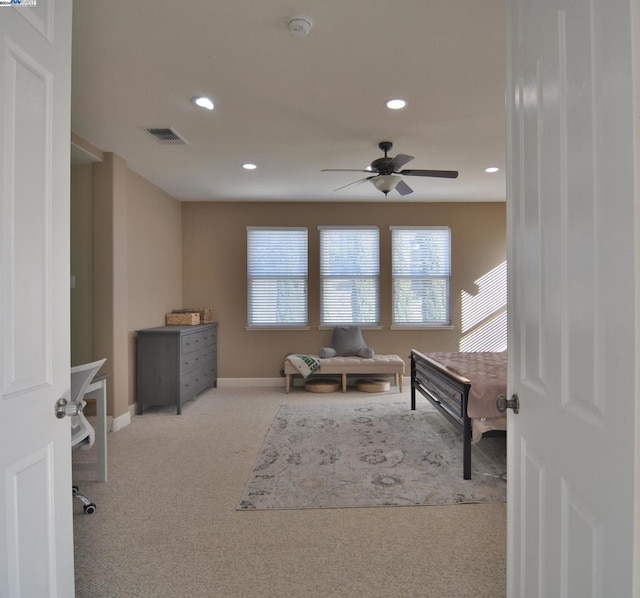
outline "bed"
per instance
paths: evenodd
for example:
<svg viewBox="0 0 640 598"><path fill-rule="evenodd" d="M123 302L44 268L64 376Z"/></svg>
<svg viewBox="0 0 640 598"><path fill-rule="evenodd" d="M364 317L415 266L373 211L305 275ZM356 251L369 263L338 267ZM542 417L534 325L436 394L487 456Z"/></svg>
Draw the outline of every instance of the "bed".
<svg viewBox="0 0 640 598"><path fill-rule="evenodd" d="M483 434L495 430L506 430L506 415L498 411L496 403L498 396L507 394L507 352L476 352L422 353L416 350L411 350L411 409L416 410L416 393L419 393L428 400L453 423L461 428L463 433L463 479L471 479L471 445L480 441Z"/></svg>

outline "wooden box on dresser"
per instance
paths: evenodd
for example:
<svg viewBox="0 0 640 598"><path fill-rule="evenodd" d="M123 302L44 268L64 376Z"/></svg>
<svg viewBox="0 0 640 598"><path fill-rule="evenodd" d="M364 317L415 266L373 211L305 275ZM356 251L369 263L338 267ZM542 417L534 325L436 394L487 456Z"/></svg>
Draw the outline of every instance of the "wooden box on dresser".
<svg viewBox="0 0 640 598"><path fill-rule="evenodd" d="M183 404L207 388L217 386L217 322L192 326L167 326L138 330L136 338L136 386L137 394L136 414L141 415L145 406L160 406L175 405L179 416Z"/></svg>

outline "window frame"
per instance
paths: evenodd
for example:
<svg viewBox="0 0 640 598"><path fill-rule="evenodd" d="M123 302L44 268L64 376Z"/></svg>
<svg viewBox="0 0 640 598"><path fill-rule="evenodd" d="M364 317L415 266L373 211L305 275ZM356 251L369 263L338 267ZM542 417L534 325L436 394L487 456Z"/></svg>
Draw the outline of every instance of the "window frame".
<svg viewBox="0 0 640 598"><path fill-rule="evenodd" d="M392 329L452 329L451 308L452 249L452 236L451 227L447 226L390 226L391 236L391 290L392 294L391 309ZM447 244L447 253L448 261L446 269L446 274L438 273L415 275L397 274L396 253L397 233L417 231L436 231L446 231L448 235ZM445 281L446 285L445 300L446 318L438 319L402 321L398 321L397 290L396 282L401 280L416 281L422 282L431 280L440 281Z"/></svg>
<svg viewBox="0 0 640 598"><path fill-rule="evenodd" d="M321 328L331 328L337 326L358 326L362 328L380 328L380 227L368 225L358 226L326 226L322 225L317 228L319 232L319 258L320 262L319 275L320 309L319 320ZM333 232L353 233L357 231L375 232L376 239L375 241L376 251L373 261L375 273L360 274L326 274L326 260L329 252L323 250L327 232ZM373 311L373 319L357 321L350 321L339 319L329 319L327 312L327 300L326 285L327 281L351 280L355 282L359 279L366 281L373 281L373 304L366 308Z"/></svg>
<svg viewBox="0 0 640 598"><path fill-rule="evenodd" d="M247 330L290 329L309 329L309 236L307 227L255 226L246 226L246 237L247 311ZM252 232L304 233L304 257L297 266L304 266L301 272L289 274L282 272L270 275L265 273L258 275L252 272L252 266L256 266L252 261L252 248L251 244L256 240L252 238ZM255 300L261 295L256 290L255 281L276 281L292 281L299 280L303 286L303 297L297 306L304 315L304 320L288 322L277 320L259 322L260 309L256 309ZM281 252L271 252L271 255L282 255ZM281 243L281 247L286 247L288 243ZM268 292L262 295L268 299Z"/></svg>

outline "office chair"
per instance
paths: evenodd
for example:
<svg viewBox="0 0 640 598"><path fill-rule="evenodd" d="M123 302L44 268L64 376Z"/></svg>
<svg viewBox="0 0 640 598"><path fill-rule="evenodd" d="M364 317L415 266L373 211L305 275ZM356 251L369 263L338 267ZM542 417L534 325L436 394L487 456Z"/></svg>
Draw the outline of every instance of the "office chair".
<svg viewBox="0 0 640 598"><path fill-rule="evenodd" d="M106 358L97 361L77 366L71 368L71 380L70 403L77 403L75 414L71 416L71 442L72 450L89 450L95 442L95 431L84 415L83 411L86 404L83 398L87 388L100 368L105 363ZM96 505L79 492L78 486L72 485L73 496L82 502L85 515L95 513Z"/></svg>

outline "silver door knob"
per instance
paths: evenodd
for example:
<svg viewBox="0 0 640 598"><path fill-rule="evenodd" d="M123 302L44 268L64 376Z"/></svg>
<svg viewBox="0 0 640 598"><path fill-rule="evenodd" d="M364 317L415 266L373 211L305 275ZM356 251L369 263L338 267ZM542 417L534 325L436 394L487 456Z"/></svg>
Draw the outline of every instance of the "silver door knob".
<svg viewBox="0 0 640 598"><path fill-rule="evenodd" d="M66 398L61 398L56 402L55 407L55 414L58 419L62 419L66 416L75 416L82 412L85 405L84 401L80 402L74 401L69 402Z"/></svg>
<svg viewBox="0 0 640 598"><path fill-rule="evenodd" d="M496 402L498 411L502 413L506 411L506 409L512 409L516 415L518 414L520 405L519 400L517 394L513 394L511 399L507 399L504 395L499 395Z"/></svg>

